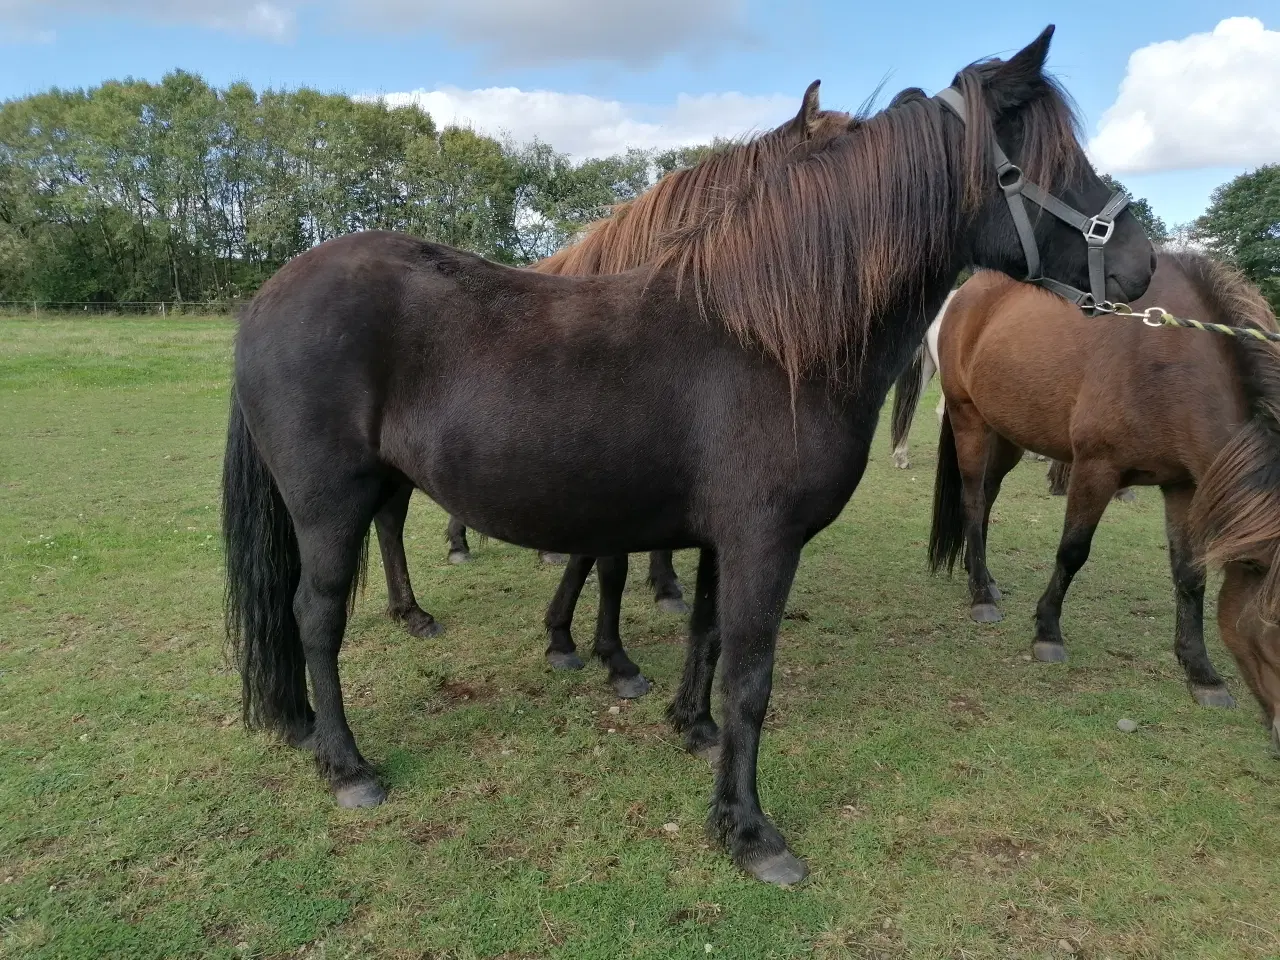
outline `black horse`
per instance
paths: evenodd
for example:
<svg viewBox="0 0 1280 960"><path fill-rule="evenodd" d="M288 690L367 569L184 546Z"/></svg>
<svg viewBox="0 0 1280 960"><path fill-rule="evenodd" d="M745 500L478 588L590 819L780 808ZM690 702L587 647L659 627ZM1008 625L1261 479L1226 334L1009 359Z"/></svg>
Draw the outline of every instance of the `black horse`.
<svg viewBox="0 0 1280 960"><path fill-rule="evenodd" d="M1110 194L1084 158L1063 93L1042 73L1052 28L1014 57L971 65L954 78L954 98L912 101L869 118L801 163L761 178L696 225L671 237L654 266L616 275L585 278L543 276L402 235L371 231L330 241L294 259L266 283L244 315L237 341L224 485L229 625L243 675L245 718L312 752L342 806L368 806L386 797L345 720L337 659L366 533L387 498L410 482L471 527L518 545L600 557L656 549L701 549L685 673L668 715L693 749L719 741L720 755L708 826L743 869L770 883L797 883L807 872L761 809L755 780L759 739L770 695L776 635L803 545L836 517L858 485L886 393L965 263L1024 276L1036 250L1046 275L1074 284L1090 282L1090 258L1080 231L1046 215L1020 229L1012 208L1022 180L997 160L997 144L1036 181L1078 210L1102 211ZM1137 298L1149 282L1154 254L1140 224L1126 211L1108 227L1107 296ZM711 718L709 690L722 658L723 730Z"/></svg>
<svg viewBox="0 0 1280 960"><path fill-rule="evenodd" d="M850 129L857 119L849 113L820 109L818 80L806 89L797 115L778 127L752 139L723 145L698 165L672 172L635 200L618 205L609 216L591 224L578 241L530 267L539 273L582 276L621 273L647 263L662 251L661 240L674 230L693 226L724 201L723 196L746 190L755 179L801 161ZM570 557L545 617L548 640L546 660L553 669L570 670L584 667L572 637L572 624L577 601L593 565L599 567L599 609L591 653L607 667L612 689L624 699L643 696L650 684L626 653L620 637L620 612L629 559L626 555L599 559L578 555ZM409 579L403 532L412 488L408 486L391 497L375 518L388 589L388 612L416 636L433 636L441 630L436 620L418 606ZM650 552L648 580L659 608L669 613L688 614L669 549ZM448 523L449 560L458 564L471 558L464 522L454 516ZM538 551L544 562L566 562L564 555Z"/></svg>

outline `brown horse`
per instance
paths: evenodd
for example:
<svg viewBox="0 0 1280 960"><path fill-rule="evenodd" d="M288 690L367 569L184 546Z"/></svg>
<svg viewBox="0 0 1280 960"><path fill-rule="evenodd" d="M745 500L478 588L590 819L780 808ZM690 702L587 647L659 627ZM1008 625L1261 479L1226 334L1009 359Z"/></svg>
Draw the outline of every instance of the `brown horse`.
<svg viewBox="0 0 1280 960"><path fill-rule="evenodd" d="M529 268L541 274L587 276L622 273L650 262L659 253L661 241L677 229L694 226L756 180L803 161L852 128L857 121L853 114L820 109L818 80L806 88L798 113L785 123L754 138L724 144L695 166L671 172L638 198L616 206L609 216L588 226L579 240ZM576 602L594 564L599 567L600 589L599 611L592 653L608 667L610 682L618 696L632 699L648 692L649 683L623 649L619 628L621 600L627 577L628 555L603 557L571 556L545 618L548 635L547 662L555 669L581 669L584 665L576 650L571 631ZM402 534L413 486L409 483L378 513L376 525L388 586L388 612L417 637L438 634L440 626L418 604L410 583ZM670 613L688 613L673 566L671 550L652 551L648 579L660 608ZM453 517L448 525L449 559L457 564L469 558L465 524ZM924 95L914 88L899 94L892 105ZM554 562L562 556L539 551L544 561Z"/></svg>
<svg viewBox="0 0 1280 960"><path fill-rule="evenodd" d="M796 883L807 871L762 810L757 775L759 741L769 704L777 635L803 546L840 514L863 476L883 400L964 263L1075 289L1086 283L1096 300L1137 298L1149 285L1155 255L1139 223L1086 161L1067 99L1043 70L1052 28L1009 60L971 64L942 93L871 116L802 162L758 179L665 245L651 267L602 277L562 277L509 268L413 236L371 231L329 241L292 260L264 284L240 320L223 480L228 635L242 675L245 718L310 752L341 806L380 804L387 793L358 747L346 715L339 668L350 596L368 526L407 482L472 527L514 545L593 556L697 547L700 556L683 678L667 715L691 751L720 745L708 827L744 870L769 883ZM719 671L724 726L711 717L711 687ZM1031 221L1028 202L1056 212Z"/></svg>
<svg viewBox="0 0 1280 960"><path fill-rule="evenodd" d="M1273 415L1280 409L1280 362L1273 345L1181 330L1151 329L1134 319L1085 319L1074 306L1031 287L985 271L964 284L949 307L939 343L946 408L939 447L930 558L933 569L953 566L963 547L975 621L998 621L1000 594L986 568L986 527L1003 478L1028 449L1071 465L1065 525L1051 582L1037 605L1034 656L1045 663L1066 660L1059 618L1065 592L1088 555L1093 534L1111 497L1129 485L1158 486L1164 495L1170 558L1176 591L1175 651L1198 703L1230 707L1234 702L1208 658L1202 635L1205 556L1231 562L1220 610L1251 610L1249 621L1223 620L1222 632L1251 686L1272 714L1280 702L1279 634L1263 622L1280 607L1274 572L1264 578L1251 565L1270 570L1280 539L1280 432ZM1274 331L1276 322L1262 297L1234 272L1200 254L1161 252L1150 287L1136 308L1158 303L1178 315ZM1193 515L1203 515L1204 534L1193 534Z"/></svg>

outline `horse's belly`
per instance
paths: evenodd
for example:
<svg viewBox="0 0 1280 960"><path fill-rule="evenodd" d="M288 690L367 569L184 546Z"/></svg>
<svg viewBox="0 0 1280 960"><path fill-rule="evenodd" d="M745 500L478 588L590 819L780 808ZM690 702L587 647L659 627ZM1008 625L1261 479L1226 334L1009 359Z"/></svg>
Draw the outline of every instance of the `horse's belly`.
<svg viewBox="0 0 1280 960"><path fill-rule="evenodd" d="M631 425L626 417L611 421L605 418L547 414L531 409L502 421L445 424L430 441L399 466L430 497L470 527L504 541L549 550L596 555L659 547L690 538L684 527L684 492L674 480L682 471L673 463L672 447L655 442L653 429Z"/></svg>

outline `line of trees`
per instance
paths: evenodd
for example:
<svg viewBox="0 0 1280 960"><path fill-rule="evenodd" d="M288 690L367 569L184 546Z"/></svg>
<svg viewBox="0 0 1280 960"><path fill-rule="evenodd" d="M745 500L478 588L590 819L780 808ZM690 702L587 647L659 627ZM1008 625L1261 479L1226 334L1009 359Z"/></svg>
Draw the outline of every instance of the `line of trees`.
<svg viewBox="0 0 1280 960"><path fill-rule="evenodd" d="M309 91L259 92L242 82L219 91L192 74L178 71L156 84L140 81L109 82L90 90L53 90L0 105L0 300L78 301L211 300L247 297L286 260L328 238L364 228L403 230L514 264L527 263L553 252L582 225L647 188L660 174L697 160L701 147L657 153L642 151L575 164L543 143L512 145L457 126L440 129L425 111Z"/></svg>
<svg viewBox="0 0 1280 960"><path fill-rule="evenodd" d="M576 164L544 143L512 144L458 127L439 128L425 111L308 90L259 92L243 82L217 90L192 73L175 71L156 84L143 81L108 82L89 90L54 90L0 104L0 300L118 302L148 300L232 300L247 297L286 260L328 238L364 228L397 229L470 250L504 263L525 264L551 253L613 204L636 196L667 171L695 162L709 147L660 152L640 151ZM1131 205L1155 241L1191 240L1236 263L1280 311L1280 164L1244 174L1215 191L1210 207L1195 223L1170 231L1142 198Z"/></svg>

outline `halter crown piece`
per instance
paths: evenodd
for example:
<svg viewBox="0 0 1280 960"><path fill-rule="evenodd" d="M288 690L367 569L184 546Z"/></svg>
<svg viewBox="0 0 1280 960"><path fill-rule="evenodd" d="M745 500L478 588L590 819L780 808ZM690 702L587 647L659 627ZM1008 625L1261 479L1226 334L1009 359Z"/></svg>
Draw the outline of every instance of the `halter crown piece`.
<svg viewBox="0 0 1280 960"><path fill-rule="evenodd" d="M1131 200L1124 191L1115 191L1097 216L1086 216L1026 179L1021 169L1011 162L996 139L994 129L991 133L992 151L996 166L997 180L1004 194L1023 249L1028 269L1026 281L1044 287L1085 310L1109 312L1111 305L1105 295L1104 247L1113 234L1115 219ZM1044 210L1081 231L1087 243L1090 292L1086 292L1057 280L1042 276L1039 252L1025 202L1033 202ZM968 120L964 98L954 86L939 92L935 97L967 124Z"/></svg>

